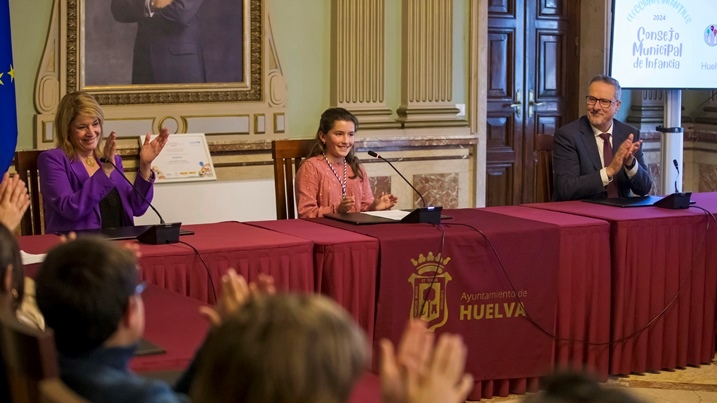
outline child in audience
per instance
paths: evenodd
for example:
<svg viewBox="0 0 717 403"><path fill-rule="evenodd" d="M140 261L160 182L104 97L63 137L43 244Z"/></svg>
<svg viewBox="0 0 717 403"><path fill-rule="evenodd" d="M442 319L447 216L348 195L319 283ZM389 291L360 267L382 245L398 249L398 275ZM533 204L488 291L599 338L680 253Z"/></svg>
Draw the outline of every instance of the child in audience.
<svg viewBox="0 0 717 403"><path fill-rule="evenodd" d="M316 295L275 295L252 298L211 335L207 341L191 395L194 403L225 402L257 403L262 402L287 403L297 402L338 403L346 402L356 382L366 369L368 358L367 344L362 331L346 312L330 299ZM432 336L420 322L410 323L400 345L398 357L394 357L391 342L383 341L384 363L382 373L383 400L392 403L463 402L472 387L472 377L463 373L466 351L460 336L442 336L434 352Z"/></svg>
<svg viewBox="0 0 717 403"><path fill-rule="evenodd" d="M132 373L127 366L142 335L145 322L142 295L145 283L138 283L139 277L135 252L102 239L82 238L59 245L48 254L37 275L37 301L47 323L54 331L62 381L80 395L93 402L184 402L194 370L192 365L174 389L162 381L145 378ZM216 325L239 307L251 291L245 281L231 269L222 279L222 293L216 307L204 307L203 313Z"/></svg>

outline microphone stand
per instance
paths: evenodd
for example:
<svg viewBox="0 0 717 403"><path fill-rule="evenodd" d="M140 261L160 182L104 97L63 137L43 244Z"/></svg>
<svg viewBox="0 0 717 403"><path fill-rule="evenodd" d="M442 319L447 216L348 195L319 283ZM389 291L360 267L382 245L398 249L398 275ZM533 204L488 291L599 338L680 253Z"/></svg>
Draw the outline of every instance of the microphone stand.
<svg viewBox="0 0 717 403"><path fill-rule="evenodd" d="M167 244L179 242L180 229L181 223L166 223L161 215L158 211L146 197L134 187L133 183L118 168L113 162L103 156L99 162L111 164L117 172L131 187L149 206L153 210L160 220L160 224L151 225L149 228L142 233L138 235L136 239L141 243L157 245L155 244Z"/></svg>
<svg viewBox="0 0 717 403"><path fill-rule="evenodd" d="M369 149L368 154L373 157L378 158L387 163L413 190L419 197L421 199L423 207L417 208L412 211L400 221L404 223L424 223L439 224L441 219L442 206L427 206L423 196L401 173L392 163L377 153Z"/></svg>

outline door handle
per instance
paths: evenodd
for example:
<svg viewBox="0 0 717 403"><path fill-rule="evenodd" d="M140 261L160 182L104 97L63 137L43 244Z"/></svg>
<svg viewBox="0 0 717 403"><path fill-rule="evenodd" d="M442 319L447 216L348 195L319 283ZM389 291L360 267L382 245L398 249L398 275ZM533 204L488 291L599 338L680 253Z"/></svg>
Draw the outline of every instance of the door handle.
<svg viewBox="0 0 717 403"><path fill-rule="evenodd" d="M520 90L517 90L514 102L509 105L512 109L513 108L518 118L520 118L522 108L521 95Z"/></svg>
<svg viewBox="0 0 717 403"><path fill-rule="evenodd" d="M534 114L534 107L537 106L542 106L546 104L545 102L535 102L535 95L533 90L529 90L529 104L528 113L530 118L532 118Z"/></svg>

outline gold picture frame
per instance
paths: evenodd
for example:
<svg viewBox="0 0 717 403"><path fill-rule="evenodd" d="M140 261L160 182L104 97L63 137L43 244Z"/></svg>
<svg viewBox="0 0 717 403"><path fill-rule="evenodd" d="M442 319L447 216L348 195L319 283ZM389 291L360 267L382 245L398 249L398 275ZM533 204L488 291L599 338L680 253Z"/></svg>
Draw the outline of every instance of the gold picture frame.
<svg viewBox="0 0 717 403"><path fill-rule="evenodd" d="M233 0L240 1L243 8L242 19L242 46L241 51L242 81L230 82L176 83L168 84L135 84L131 82L87 83L86 65L88 56L92 57L92 49L87 49L88 37L94 33L88 31L88 22L97 26L96 16L88 16L85 11L87 6L91 0L66 0L65 18L67 26L65 42L66 66L66 91L85 90L93 94L102 105L162 104L185 103L223 103L262 100L262 48L263 0Z"/></svg>

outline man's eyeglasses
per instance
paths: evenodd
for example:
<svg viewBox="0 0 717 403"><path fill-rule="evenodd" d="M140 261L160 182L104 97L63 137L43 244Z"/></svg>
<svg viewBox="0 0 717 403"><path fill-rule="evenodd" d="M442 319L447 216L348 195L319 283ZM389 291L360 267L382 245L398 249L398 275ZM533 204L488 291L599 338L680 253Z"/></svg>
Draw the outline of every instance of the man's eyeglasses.
<svg viewBox="0 0 717 403"><path fill-rule="evenodd" d="M596 102L600 102L599 103L602 108L606 108L610 107L613 103L617 102L617 100L611 100L593 97L594 96L586 96L587 105L592 106L596 104Z"/></svg>

